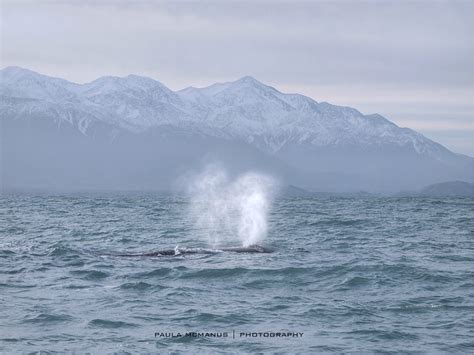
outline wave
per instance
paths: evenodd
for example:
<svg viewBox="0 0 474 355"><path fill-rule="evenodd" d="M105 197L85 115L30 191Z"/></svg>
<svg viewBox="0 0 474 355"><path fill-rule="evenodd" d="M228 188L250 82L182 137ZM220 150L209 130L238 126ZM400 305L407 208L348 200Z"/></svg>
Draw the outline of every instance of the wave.
<svg viewBox="0 0 474 355"><path fill-rule="evenodd" d="M43 325L47 325L53 323L57 323L73 321L71 320L75 319L71 316L66 314L54 314L43 313L31 318L27 318L22 322L25 323L34 323Z"/></svg>
<svg viewBox="0 0 474 355"><path fill-rule="evenodd" d="M102 319L92 319L88 324L88 326L96 328L116 329L117 328L130 328L139 327L139 325L132 323L121 321L117 321Z"/></svg>

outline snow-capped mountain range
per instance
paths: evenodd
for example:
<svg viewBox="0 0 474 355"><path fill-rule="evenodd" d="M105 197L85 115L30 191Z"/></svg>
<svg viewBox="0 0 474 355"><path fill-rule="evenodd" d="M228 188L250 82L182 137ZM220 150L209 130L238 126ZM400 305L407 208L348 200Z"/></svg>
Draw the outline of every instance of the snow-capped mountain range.
<svg viewBox="0 0 474 355"><path fill-rule="evenodd" d="M410 129L401 128L379 115L364 115L352 108L331 105L325 102L319 103L308 97L297 94L285 94L250 77L244 77L233 82L219 83L203 88L190 87L175 93L154 79L133 75L122 77L102 77L90 83L76 84L60 79L52 78L16 67L9 67L1 70L2 115L29 115L35 113L48 114L53 118L75 124L86 136L88 127L97 120L137 133L152 127L167 125L224 138L241 139L273 154L289 143L308 144L319 146L332 145L365 145L390 144L401 146L412 146L418 153L431 155L436 157L441 149L439 145ZM18 104L17 99L29 99Z"/></svg>
<svg viewBox="0 0 474 355"><path fill-rule="evenodd" d="M292 166L295 159L289 155L297 154L299 159L302 154L320 154L324 151L350 152L354 150L372 152L384 150L406 152L420 159L451 166L463 165L460 169L470 174L470 158L453 153L439 144L408 128L401 128L378 114L364 115L355 109L316 101L304 95L283 93L248 76L232 82L214 84L204 88L191 87L178 91L173 91L154 79L135 75L120 77L105 76L86 84L77 84L62 79L50 77L17 67L8 67L0 71L0 114L3 120L11 122L42 122L46 120L58 129L65 126L78 131L86 139L97 139L97 130L106 131L108 143L113 145L118 136L129 135L147 137L154 131L167 132L161 134L215 139L219 141L238 142L288 166ZM312 170L325 173L344 172L339 168L333 169L328 163L328 170L321 167ZM307 164L303 162L302 170L308 170Z"/></svg>

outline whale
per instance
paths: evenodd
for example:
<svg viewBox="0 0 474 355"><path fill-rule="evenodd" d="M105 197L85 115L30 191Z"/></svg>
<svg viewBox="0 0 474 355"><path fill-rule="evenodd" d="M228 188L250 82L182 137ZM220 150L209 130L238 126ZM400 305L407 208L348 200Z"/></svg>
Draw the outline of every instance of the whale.
<svg viewBox="0 0 474 355"><path fill-rule="evenodd" d="M144 253L127 253L109 254L105 254L105 255L121 257L151 257L172 256L176 256L190 254L213 254L225 252L236 253L271 253L275 251L270 248L258 245L249 245L251 246L224 247L215 249L197 248L178 247L178 246L173 249L166 249L160 250Z"/></svg>

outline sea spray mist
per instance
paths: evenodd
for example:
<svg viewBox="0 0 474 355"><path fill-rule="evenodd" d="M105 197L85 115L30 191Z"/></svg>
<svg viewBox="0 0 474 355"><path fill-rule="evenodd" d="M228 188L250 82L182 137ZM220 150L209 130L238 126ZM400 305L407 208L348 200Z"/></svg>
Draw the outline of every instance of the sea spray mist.
<svg viewBox="0 0 474 355"><path fill-rule="evenodd" d="M254 172L247 172L232 178L228 174L223 168L214 164L208 166L192 180L189 187L190 198L190 214L201 237L213 248L224 245L238 244L245 246L261 243L267 234L268 228L267 216L271 205L272 198L277 185L274 178L265 174Z"/></svg>

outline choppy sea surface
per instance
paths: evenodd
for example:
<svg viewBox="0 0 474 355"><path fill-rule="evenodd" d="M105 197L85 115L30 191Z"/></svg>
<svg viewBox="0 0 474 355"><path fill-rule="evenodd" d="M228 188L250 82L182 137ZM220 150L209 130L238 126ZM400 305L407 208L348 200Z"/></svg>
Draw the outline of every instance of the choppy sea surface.
<svg viewBox="0 0 474 355"><path fill-rule="evenodd" d="M359 199L342 198L280 199L275 201L269 216L269 232L262 244L276 249L270 254L213 253L156 257L121 257L106 254L123 252L138 253L179 246L207 247L188 216L188 200L184 197L117 196L13 196L0 198L0 352L181 352L262 352L299 353L322 352L425 352L473 353L474 349L474 199L381 198ZM281 333L304 333L300 336L281 336ZM183 336L192 332L209 334L194 336Z"/></svg>

